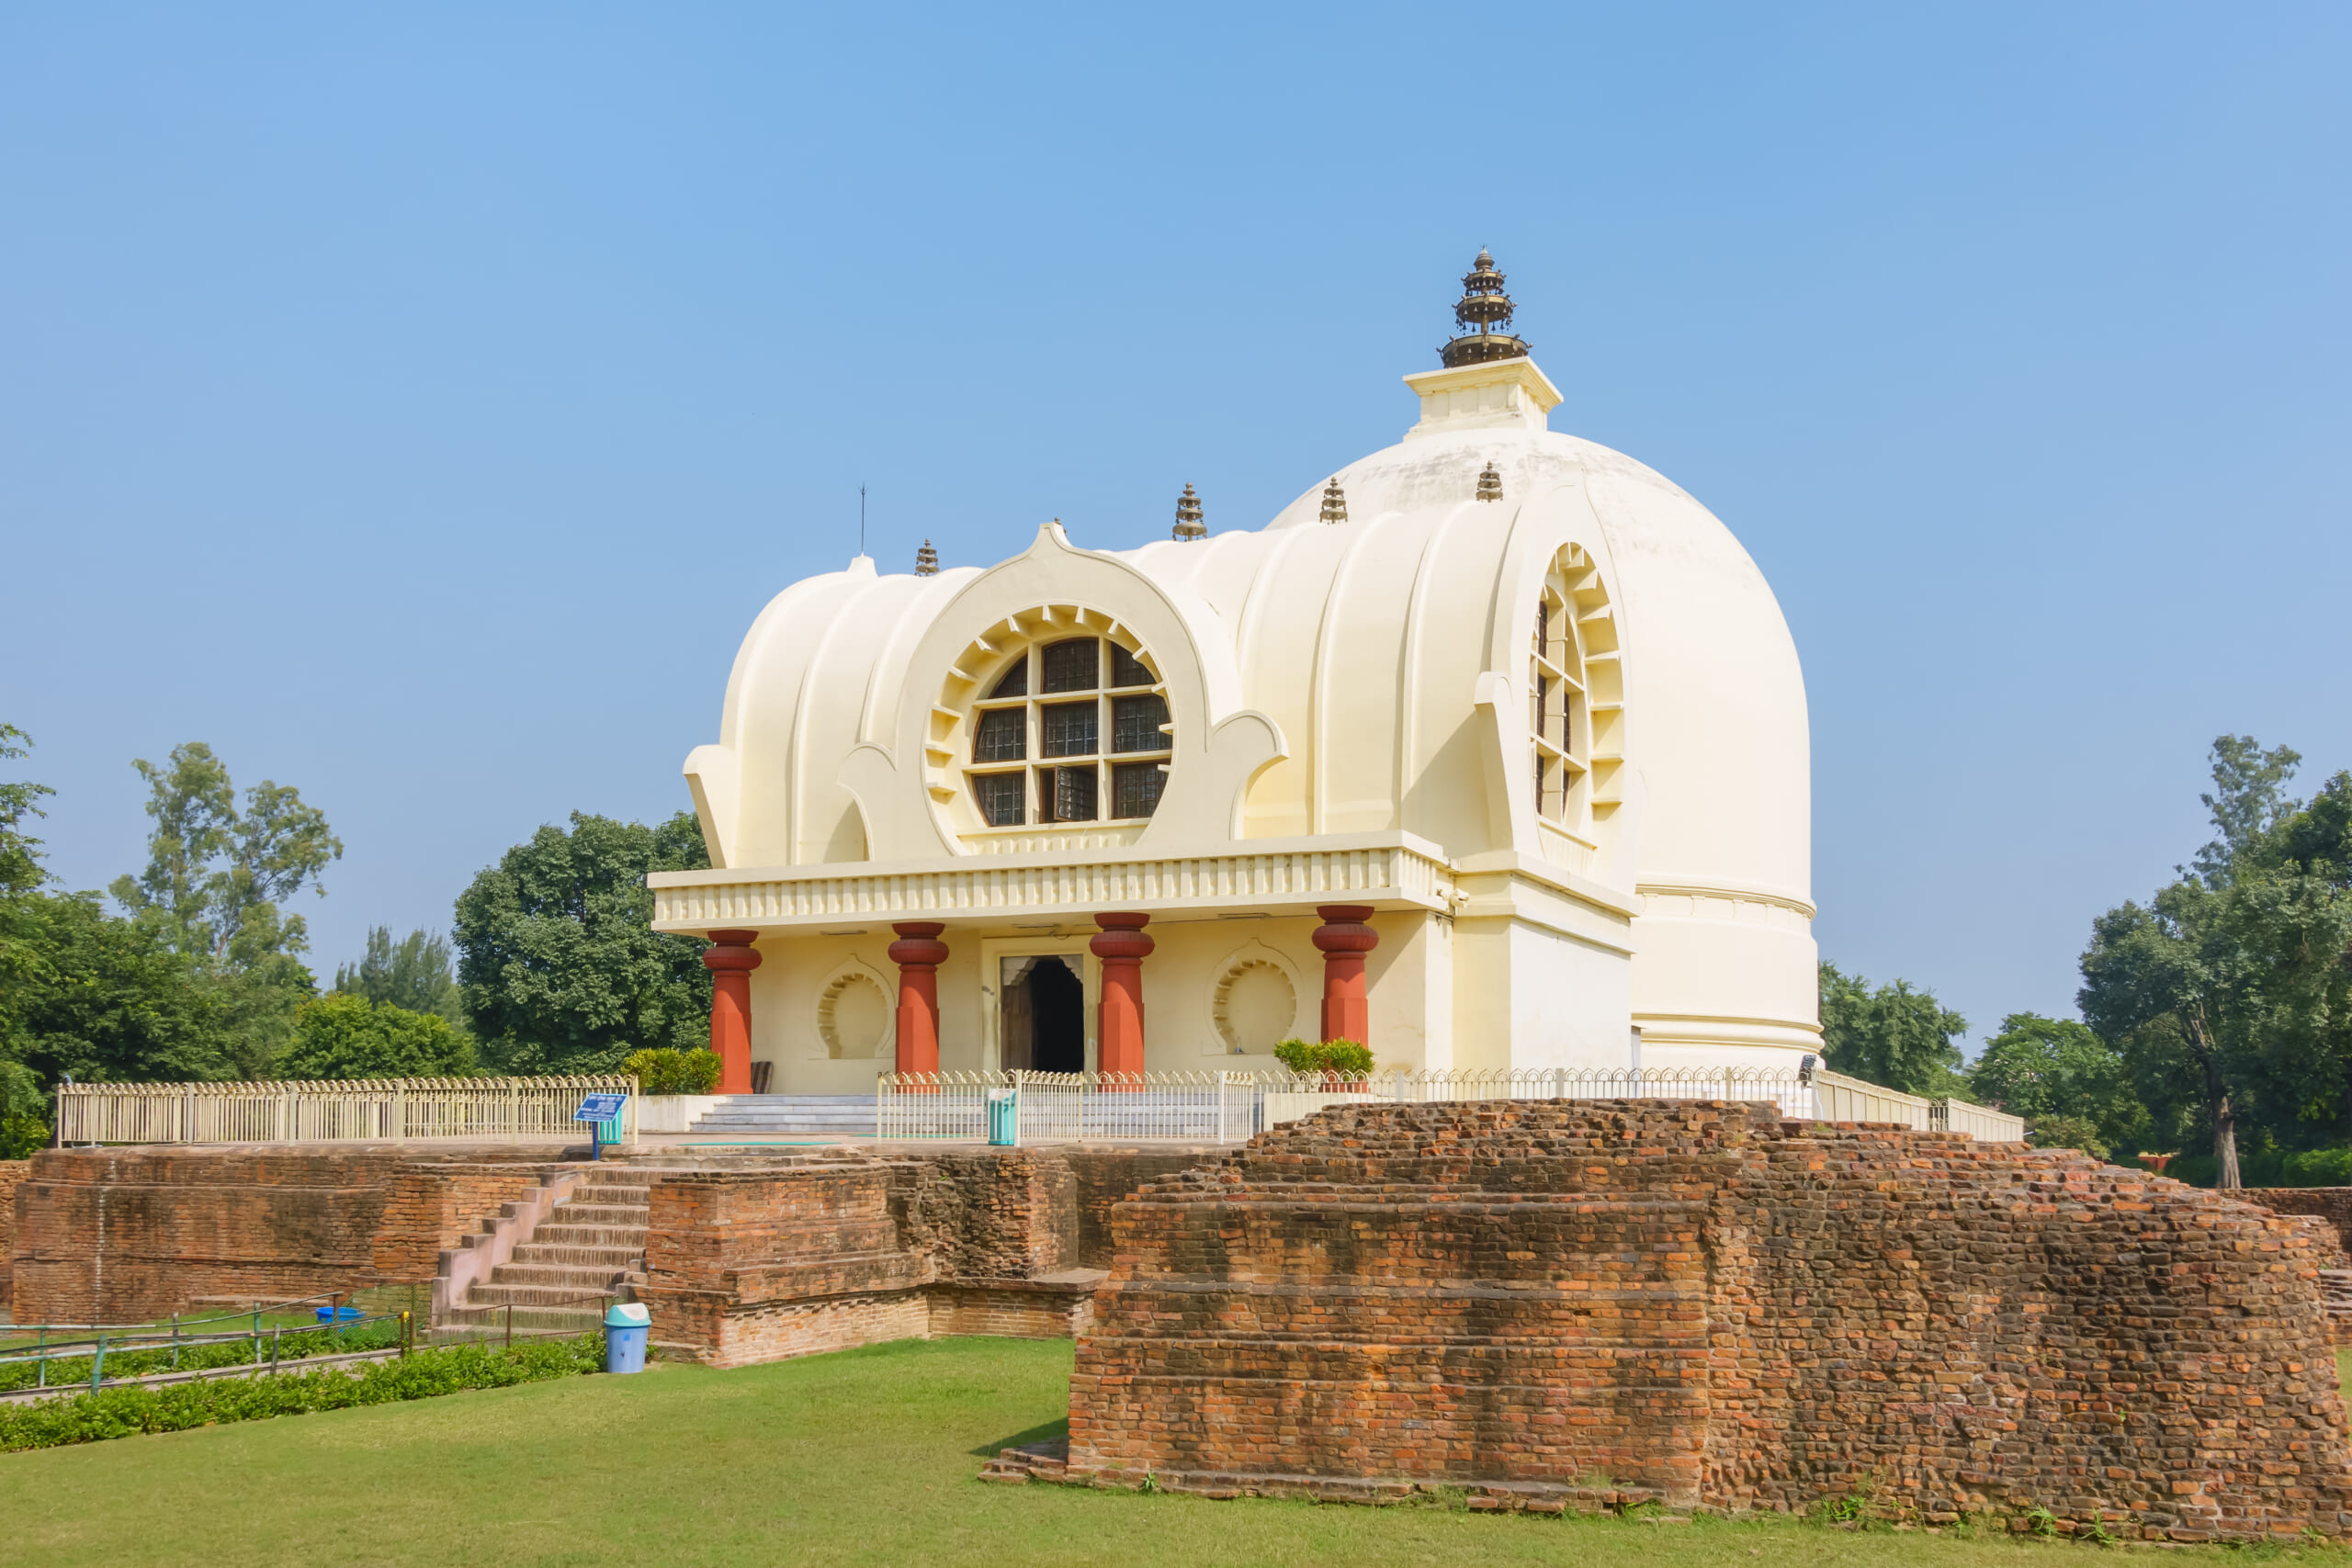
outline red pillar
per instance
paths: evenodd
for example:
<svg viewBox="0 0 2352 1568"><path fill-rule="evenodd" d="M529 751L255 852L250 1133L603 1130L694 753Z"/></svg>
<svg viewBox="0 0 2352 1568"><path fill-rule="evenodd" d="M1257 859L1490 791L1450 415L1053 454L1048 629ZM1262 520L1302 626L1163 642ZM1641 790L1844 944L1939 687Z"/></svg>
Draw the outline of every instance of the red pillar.
<svg viewBox="0 0 2352 1568"><path fill-rule="evenodd" d="M1145 1069L1144 1009L1140 971L1141 960L1154 952L1155 942L1141 931L1150 916L1139 913L1097 913L1093 918L1101 931L1090 941L1090 950L1102 963L1098 1028L1098 1070L1104 1075L1141 1075Z"/></svg>
<svg viewBox="0 0 2352 1568"><path fill-rule="evenodd" d="M950 954L947 945L937 940L945 927L931 922L899 922L891 928L900 939L888 946L888 955L900 968L899 1006L897 1010L896 1071L900 1074L935 1075L939 1070L939 1013L936 968Z"/></svg>
<svg viewBox="0 0 2352 1568"><path fill-rule="evenodd" d="M710 1050L719 1057L720 1070L717 1091L721 1094L751 1093L751 1026L750 972L759 966L763 956L751 947L758 934L752 931L709 931L710 946L702 955L703 964L713 973L714 989L710 1023Z"/></svg>
<svg viewBox="0 0 2352 1568"><path fill-rule="evenodd" d="M1374 912L1370 906L1323 906L1317 910L1324 923L1312 933L1313 944L1326 955L1320 1036L1325 1041L1342 1039L1370 1045L1365 955L1378 945L1377 934L1367 923Z"/></svg>

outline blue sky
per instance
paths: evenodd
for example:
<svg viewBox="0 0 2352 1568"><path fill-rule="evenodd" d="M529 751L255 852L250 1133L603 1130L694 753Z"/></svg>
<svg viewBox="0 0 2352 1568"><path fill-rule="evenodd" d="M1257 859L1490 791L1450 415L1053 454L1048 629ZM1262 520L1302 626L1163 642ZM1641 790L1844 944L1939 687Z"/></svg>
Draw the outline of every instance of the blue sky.
<svg viewBox="0 0 2352 1568"><path fill-rule="evenodd" d="M53 866L72 886L99 886L143 858L138 758L208 739L241 780L298 784L350 846L308 913L322 975L376 924L440 926L474 871L572 808L650 818L685 805L678 763L715 726L733 649L769 594L854 554L861 482L878 559L903 570L926 536L951 565L1001 559L1057 514L1080 544L1120 547L1164 536L1182 483L1199 486L1213 526L1250 526L1412 420L1399 374L1430 367L1469 255L1491 245L1563 404L1552 423L1650 462L1723 516L1774 582L1804 657L1813 710L1818 937L1841 965L1931 986L1984 1032L2009 1010L2068 1011L2090 917L2155 885L2202 840L2203 751L2225 729L2304 750L2306 784L2352 761L2345 626L2352 10L2318 6L1324 7L978 9L409 6L375 16L219 6L0 9L0 715L34 734Z"/></svg>

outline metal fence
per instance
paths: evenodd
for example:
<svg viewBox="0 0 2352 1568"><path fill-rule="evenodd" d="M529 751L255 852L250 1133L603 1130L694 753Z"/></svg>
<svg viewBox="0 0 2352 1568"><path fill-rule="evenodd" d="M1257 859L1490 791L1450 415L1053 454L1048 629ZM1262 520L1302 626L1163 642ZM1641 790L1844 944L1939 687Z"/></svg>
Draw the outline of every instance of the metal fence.
<svg viewBox="0 0 2352 1568"><path fill-rule="evenodd" d="M584 1093L618 1092L628 1096L616 1121L603 1124L605 1141L632 1142L636 1136L636 1081L617 1075L572 1077L157 1084L61 1084L57 1090L58 1136L65 1144L273 1143L357 1141L395 1142L446 1140L566 1142L587 1138L589 1124L571 1121Z"/></svg>
<svg viewBox="0 0 2352 1568"><path fill-rule="evenodd" d="M876 1130L882 1140L1026 1144L1085 1141L1231 1143L1332 1105L1511 1100L1668 1099L1770 1101L1790 1118L1894 1122L1925 1130L1961 1131L1984 1140L2013 1141L2024 1135L2020 1119L1960 1100L1930 1100L1816 1069L1686 1068L1652 1069L1479 1069L1379 1073L1362 1078L1227 1071L1123 1076L974 1072L878 1077Z"/></svg>

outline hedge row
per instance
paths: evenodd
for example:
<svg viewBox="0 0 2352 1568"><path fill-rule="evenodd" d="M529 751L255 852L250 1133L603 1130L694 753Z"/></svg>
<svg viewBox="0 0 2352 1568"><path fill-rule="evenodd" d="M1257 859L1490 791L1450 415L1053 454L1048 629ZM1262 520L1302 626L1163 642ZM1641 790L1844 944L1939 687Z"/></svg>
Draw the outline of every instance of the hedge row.
<svg viewBox="0 0 2352 1568"><path fill-rule="evenodd" d="M182 1346L175 1356L171 1348L108 1349L103 1368L107 1377L120 1379L176 1371L195 1371L255 1363L255 1343L247 1339ZM286 1330L278 1337L276 1353L282 1363L319 1356L387 1348L400 1342L399 1325L381 1321L334 1330L325 1325ZM92 1356L51 1357L43 1373L33 1362L20 1361L0 1367L0 1392L12 1392L42 1384L64 1392L91 1379ZM35 1342L10 1342L6 1353L11 1357L34 1353ZM274 1348L265 1336L258 1349L261 1363L269 1361Z"/></svg>
<svg viewBox="0 0 2352 1568"><path fill-rule="evenodd" d="M154 1388L130 1387L0 1407L0 1453L241 1421L424 1398L470 1390L503 1387L601 1371L604 1359L603 1337L591 1335L571 1339L536 1341L505 1348L471 1344L419 1350L405 1359L366 1364L350 1371L331 1368L305 1372L217 1379Z"/></svg>

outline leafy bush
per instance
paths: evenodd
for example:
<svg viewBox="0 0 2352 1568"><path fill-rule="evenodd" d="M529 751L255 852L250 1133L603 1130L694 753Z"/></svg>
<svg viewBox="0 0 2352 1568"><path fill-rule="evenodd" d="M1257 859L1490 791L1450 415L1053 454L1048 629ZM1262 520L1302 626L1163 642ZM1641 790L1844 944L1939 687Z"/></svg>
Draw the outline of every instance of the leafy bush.
<svg viewBox="0 0 2352 1568"><path fill-rule="evenodd" d="M642 1095L698 1095L713 1093L720 1074L719 1058L708 1049L688 1050L656 1048L638 1051L624 1061L621 1071L636 1077Z"/></svg>
<svg viewBox="0 0 2352 1568"><path fill-rule="evenodd" d="M2288 1155L2283 1161L2282 1184L2290 1187L2333 1187L2352 1185L2352 1148L2324 1148L2299 1151Z"/></svg>
<svg viewBox="0 0 2352 1568"><path fill-rule="evenodd" d="M537 1341L503 1348L470 1344L419 1351L408 1358L364 1365L356 1377L340 1369L216 1380L148 1388L121 1388L0 1407L0 1452L51 1447L232 1422L438 1396L468 1390L503 1387L595 1371L604 1364L602 1337L592 1334L573 1339Z"/></svg>
<svg viewBox="0 0 2352 1568"><path fill-rule="evenodd" d="M169 1348L108 1349L103 1371L108 1378L129 1378L175 1371L198 1371L255 1362L255 1347L250 1339L184 1346L175 1354ZM387 1348L399 1341L398 1325L387 1321L334 1329L326 1325L283 1331L277 1337L276 1351L280 1363L321 1356ZM49 1359L44 1372L30 1362L0 1366L0 1392L28 1389L41 1383L63 1391L89 1382L93 1358L85 1354ZM29 1354L36 1346L28 1339L9 1344L9 1355ZM265 1339L258 1357L265 1364L271 1357L271 1345Z"/></svg>
<svg viewBox="0 0 2352 1568"><path fill-rule="evenodd" d="M1279 1043L1273 1049L1274 1055L1288 1070L1300 1075L1322 1074L1327 1077L1346 1079L1361 1079L1374 1071L1374 1058L1367 1045L1343 1039L1315 1043L1295 1038Z"/></svg>
<svg viewBox="0 0 2352 1568"><path fill-rule="evenodd" d="M2109 1145L2100 1138L2098 1125L2088 1118L2062 1114L2031 1116L2028 1121L2028 1133L2030 1141L2035 1147L2076 1149L2102 1160L2109 1158Z"/></svg>
<svg viewBox="0 0 2352 1568"><path fill-rule="evenodd" d="M388 1003L371 1004L362 996L333 992L304 1003L297 1010L294 1039L277 1066L282 1077L300 1079L346 1079L469 1077L478 1071L472 1040L440 1015L414 1012Z"/></svg>

